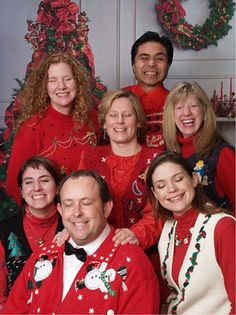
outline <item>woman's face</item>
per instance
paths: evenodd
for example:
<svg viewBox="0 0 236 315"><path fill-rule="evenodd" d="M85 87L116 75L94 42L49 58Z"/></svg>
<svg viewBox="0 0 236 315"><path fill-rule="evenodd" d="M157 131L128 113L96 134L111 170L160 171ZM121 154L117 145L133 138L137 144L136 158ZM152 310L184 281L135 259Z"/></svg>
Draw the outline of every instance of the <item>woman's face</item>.
<svg viewBox="0 0 236 315"><path fill-rule="evenodd" d="M48 78L47 89L50 99L52 107L57 111L63 114L70 114L73 108L73 102L75 98L77 90L76 85L72 71L70 66L67 63L62 62L54 64L51 64L48 70Z"/></svg>
<svg viewBox="0 0 236 315"><path fill-rule="evenodd" d="M186 172L181 165L170 162L165 162L157 166L152 176L153 190L154 196L163 207L171 212L176 215L182 215L192 207L192 202L195 195L195 188L198 184L198 180L196 175L194 172L192 178Z"/></svg>
<svg viewBox="0 0 236 315"><path fill-rule="evenodd" d="M128 98L122 97L114 100L110 108L107 113L105 118L105 122L103 126L106 130L112 144L113 143L128 144L134 141L137 141L137 129L139 126L136 115L131 102Z"/></svg>
<svg viewBox="0 0 236 315"><path fill-rule="evenodd" d="M21 190L22 196L29 207L30 212L35 215L39 217L46 217L52 213L54 209L54 203L55 197L57 193L57 186L52 176L45 168L41 165L37 168L28 167L23 174L22 179L22 186Z"/></svg>
<svg viewBox="0 0 236 315"><path fill-rule="evenodd" d="M185 100L180 101L174 105L174 109L175 123L178 128L183 135L184 138L187 138L196 134L200 128L202 124L203 120L203 111L201 103L199 101L194 95L190 94Z"/></svg>

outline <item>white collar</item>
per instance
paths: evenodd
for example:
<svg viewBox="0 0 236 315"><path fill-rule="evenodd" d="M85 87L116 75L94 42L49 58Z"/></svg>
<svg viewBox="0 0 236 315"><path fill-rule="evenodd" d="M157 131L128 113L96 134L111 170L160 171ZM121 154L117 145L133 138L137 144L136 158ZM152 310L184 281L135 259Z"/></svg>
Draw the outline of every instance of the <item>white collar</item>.
<svg viewBox="0 0 236 315"><path fill-rule="evenodd" d="M110 232L110 228L108 224L107 224L101 234L93 241L89 243L82 246L78 246L70 236L69 243L74 247L76 248L83 247L87 254L87 255L91 255L96 251L106 238Z"/></svg>

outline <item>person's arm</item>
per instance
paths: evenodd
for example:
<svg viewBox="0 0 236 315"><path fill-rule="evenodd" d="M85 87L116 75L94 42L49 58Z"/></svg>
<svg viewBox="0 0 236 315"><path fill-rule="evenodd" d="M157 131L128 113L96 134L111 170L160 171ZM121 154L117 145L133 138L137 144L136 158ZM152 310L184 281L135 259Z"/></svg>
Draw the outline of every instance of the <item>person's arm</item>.
<svg viewBox="0 0 236 315"><path fill-rule="evenodd" d="M217 164L216 168L215 181L216 189L218 194L222 195L222 193L228 197L232 206L232 214L236 215L235 214L235 151L230 148L226 147L225 146L220 153Z"/></svg>
<svg viewBox="0 0 236 315"><path fill-rule="evenodd" d="M156 221L153 216L150 205L148 204L147 204L144 209L142 218L136 223L131 226L130 229L136 236L139 242L139 246L143 249L145 250L152 246L156 244L158 240L162 230L163 224L163 222L159 219Z"/></svg>
<svg viewBox="0 0 236 315"><path fill-rule="evenodd" d="M31 128L23 127L17 134L14 139L9 160L8 167L6 185L6 190L9 195L15 199L18 204L21 204L21 198L19 189L17 185L17 179L18 173L21 167L23 162L30 157L37 154L35 146L36 144L36 140Z"/></svg>
<svg viewBox="0 0 236 315"><path fill-rule="evenodd" d="M235 303L236 299L235 292L235 221L231 218L222 218L216 225L214 238L215 242L216 259L221 269L224 278L225 288L227 292L229 300L231 304L231 309L230 314L235 314Z"/></svg>
<svg viewBox="0 0 236 315"><path fill-rule="evenodd" d="M5 253L1 240L0 242L0 310L1 312L4 308L5 304L7 300L7 270L5 258Z"/></svg>

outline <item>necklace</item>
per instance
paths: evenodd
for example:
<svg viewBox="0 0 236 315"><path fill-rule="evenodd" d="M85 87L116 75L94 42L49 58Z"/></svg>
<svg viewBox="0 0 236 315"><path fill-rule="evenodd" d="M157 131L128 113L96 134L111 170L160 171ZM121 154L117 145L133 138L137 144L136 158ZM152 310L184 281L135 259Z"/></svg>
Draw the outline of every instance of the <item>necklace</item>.
<svg viewBox="0 0 236 315"><path fill-rule="evenodd" d="M187 229L184 225L184 228L179 221L176 228L174 240L175 246L179 246L182 244L188 244L191 238L194 228L194 223L196 219L196 217L194 214L193 217L190 223L189 225L188 223ZM181 237L180 235L182 234L183 236Z"/></svg>
<svg viewBox="0 0 236 315"><path fill-rule="evenodd" d="M28 239L34 241L38 245L40 246L46 242L50 238L54 235L54 228L56 228L55 224L57 224L57 212L55 211L50 217L41 219L34 217L30 212L27 206L26 208L26 218L25 222L26 226L26 234Z"/></svg>
<svg viewBox="0 0 236 315"><path fill-rule="evenodd" d="M179 246L184 243L184 244L188 244L192 234L194 227L191 227L187 233L184 238L180 238L176 232L175 237L175 246Z"/></svg>

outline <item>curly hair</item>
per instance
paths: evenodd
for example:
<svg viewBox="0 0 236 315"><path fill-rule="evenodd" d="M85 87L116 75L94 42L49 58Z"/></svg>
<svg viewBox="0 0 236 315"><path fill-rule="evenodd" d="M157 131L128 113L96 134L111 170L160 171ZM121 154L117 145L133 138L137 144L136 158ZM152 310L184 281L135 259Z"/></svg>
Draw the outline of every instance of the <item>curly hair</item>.
<svg viewBox="0 0 236 315"><path fill-rule="evenodd" d="M172 88L166 99L164 108L163 119L163 133L167 150L176 152L180 153L181 149L177 139L177 135L178 129L175 123L175 117L174 110L175 104L186 99L190 95L194 95L199 101L202 107L203 113L203 120L201 128L201 132L194 138L194 142L195 148L199 155L199 158L203 158L208 155L211 150L222 142L225 141L218 131L217 127L216 120L212 105L205 91L195 82L179 82Z"/></svg>
<svg viewBox="0 0 236 315"><path fill-rule="evenodd" d="M93 125L89 113L92 100L91 90L89 86L89 75L87 71L73 56L63 52L54 52L47 55L36 68L31 71L27 78L23 88L18 96L20 96L21 108L19 116L16 122L15 132L18 130L22 123L31 117L36 115L39 116L39 120L45 117L50 99L47 91L48 75L48 70L50 65L60 63L62 62L68 64L71 68L72 72L77 88L76 96L75 97L72 112L75 128L78 128L86 122L90 125Z"/></svg>

